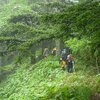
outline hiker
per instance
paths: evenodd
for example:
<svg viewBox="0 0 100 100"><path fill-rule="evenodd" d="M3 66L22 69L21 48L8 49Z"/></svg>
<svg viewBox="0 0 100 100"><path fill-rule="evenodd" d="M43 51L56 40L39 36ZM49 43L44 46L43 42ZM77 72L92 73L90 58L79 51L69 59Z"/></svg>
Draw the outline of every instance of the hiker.
<svg viewBox="0 0 100 100"><path fill-rule="evenodd" d="M44 57L47 57L49 54L49 49L47 48L45 48L43 54Z"/></svg>
<svg viewBox="0 0 100 100"><path fill-rule="evenodd" d="M62 69L65 70L67 63L67 56L66 49L63 49L61 55L60 62L59 62L61 66Z"/></svg>
<svg viewBox="0 0 100 100"><path fill-rule="evenodd" d="M54 56L56 56L57 52L56 46L54 49L53 47L52 54Z"/></svg>
<svg viewBox="0 0 100 100"><path fill-rule="evenodd" d="M65 71L66 63L63 59L62 61L62 58L60 58L59 63L63 71L64 69Z"/></svg>
<svg viewBox="0 0 100 100"><path fill-rule="evenodd" d="M67 71L70 73L74 72L73 71L74 63L74 59L71 53L69 53L67 57Z"/></svg>

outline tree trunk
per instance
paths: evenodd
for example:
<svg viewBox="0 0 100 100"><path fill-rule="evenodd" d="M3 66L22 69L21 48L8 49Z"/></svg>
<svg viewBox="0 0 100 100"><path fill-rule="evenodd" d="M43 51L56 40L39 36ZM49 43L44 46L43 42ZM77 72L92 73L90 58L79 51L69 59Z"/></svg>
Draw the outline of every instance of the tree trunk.
<svg viewBox="0 0 100 100"><path fill-rule="evenodd" d="M96 65L97 71L99 74L99 70L98 61L98 57L96 57Z"/></svg>
<svg viewBox="0 0 100 100"><path fill-rule="evenodd" d="M1 59L0 64L0 66L4 66L5 64L5 57L3 56L2 55L0 61Z"/></svg>
<svg viewBox="0 0 100 100"><path fill-rule="evenodd" d="M61 52L60 47L60 39L56 39L55 42L57 50L57 54L60 54L60 50Z"/></svg>
<svg viewBox="0 0 100 100"><path fill-rule="evenodd" d="M60 49L62 50L64 47L64 43L63 38L60 38Z"/></svg>
<svg viewBox="0 0 100 100"><path fill-rule="evenodd" d="M55 45L56 49L57 47L57 54L60 54L62 49L64 48L64 45L63 38L59 38L61 39L56 39L55 42L56 47Z"/></svg>
<svg viewBox="0 0 100 100"><path fill-rule="evenodd" d="M34 45L31 49L31 64L35 64L36 62L36 47Z"/></svg>
<svg viewBox="0 0 100 100"><path fill-rule="evenodd" d="M42 56L44 51L45 45L44 41L45 43L44 39L41 43L41 46Z"/></svg>
<svg viewBox="0 0 100 100"><path fill-rule="evenodd" d="M31 56L31 64L35 64L36 62L35 54Z"/></svg>
<svg viewBox="0 0 100 100"><path fill-rule="evenodd" d="M2 66L2 57L0 57L0 66Z"/></svg>

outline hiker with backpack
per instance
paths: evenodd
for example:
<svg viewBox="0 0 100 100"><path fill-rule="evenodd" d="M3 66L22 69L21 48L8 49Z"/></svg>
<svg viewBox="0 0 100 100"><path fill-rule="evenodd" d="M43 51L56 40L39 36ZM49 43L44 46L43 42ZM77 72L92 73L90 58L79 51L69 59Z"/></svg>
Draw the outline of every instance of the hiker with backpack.
<svg viewBox="0 0 100 100"><path fill-rule="evenodd" d="M74 71L75 71L74 66L74 59L71 53L69 53L67 57L67 70L70 74L71 73Z"/></svg>
<svg viewBox="0 0 100 100"><path fill-rule="evenodd" d="M56 56L57 52L57 48L56 47L52 49L52 55L55 56Z"/></svg>
<svg viewBox="0 0 100 100"><path fill-rule="evenodd" d="M65 70L65 69L67 65L67 56L66 49L63 49L61 53L61 57L59 62L62 69Z"/></svg>

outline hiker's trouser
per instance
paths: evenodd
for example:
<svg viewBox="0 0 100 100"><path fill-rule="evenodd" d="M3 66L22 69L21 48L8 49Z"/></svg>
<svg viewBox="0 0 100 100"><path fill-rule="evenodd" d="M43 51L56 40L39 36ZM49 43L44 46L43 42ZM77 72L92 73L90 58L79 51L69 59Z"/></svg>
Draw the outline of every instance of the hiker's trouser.
<svg viewBox="0 0 100 100"><path fill-rule="evenodd" d="M62 60L60 64L62 69L65 69L67 62L63 60Z"/></svg>
<svg viewBox="0 0 100 100"><path fill-rule="evenodd" d="M69 63L68 61L67 71L71 73L72 71L73 73L73 64L71 60Z"/></svg>

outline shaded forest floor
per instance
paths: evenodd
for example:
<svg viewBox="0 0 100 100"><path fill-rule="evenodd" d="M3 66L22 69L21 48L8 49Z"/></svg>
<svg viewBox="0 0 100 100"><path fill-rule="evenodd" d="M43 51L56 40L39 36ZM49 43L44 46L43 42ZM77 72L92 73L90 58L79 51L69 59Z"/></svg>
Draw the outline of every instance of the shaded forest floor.
<svg viewBox="0 0 100 100"><path fill-rule="evenodd" d="M60 69L59 63L56 58L49 57L40 61L34 65L30 65L30 67L28 63L25 63L18 67L14 70L12 70L12 73L7 74L5 78L1 81L0 86L0 100L100 100L95 98L99 98L100 94L100 84L99 86L100 80L100 74L96 75L95 74L91 74L91 71L89 70L82 70L81 67L79 71L79 66L76 66L76 72L72 73L67 73L67 71L64 71ZM10 64L9 69L11 69L13 68L13 64L12 67ZM8 70L7 67L5 67L6 71Z"/></svg>

